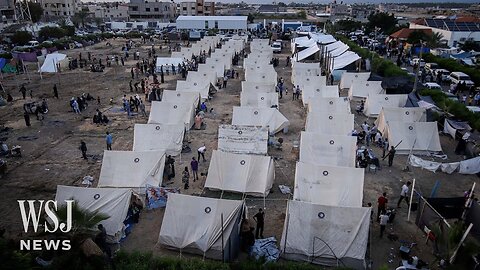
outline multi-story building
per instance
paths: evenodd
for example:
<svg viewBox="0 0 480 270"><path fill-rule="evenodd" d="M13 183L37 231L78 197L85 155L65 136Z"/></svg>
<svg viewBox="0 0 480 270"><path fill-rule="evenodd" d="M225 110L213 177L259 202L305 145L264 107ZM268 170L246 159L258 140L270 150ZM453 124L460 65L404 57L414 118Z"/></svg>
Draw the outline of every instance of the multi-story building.
<svg viewBox="0 0 480 270"><path fill-rule="evenodd" d="M15 5L14 0L0 0L0 17L1 19L0 24L4 24L7 23L12 22L16 19L15 16Z"/></svg>
<svg viewBox="0 0 480 270"><path fill-rule="evenodd" d="M44 15L48 17L52 16L55 17L63 17L68 16L66 17L73 16L78 10L80 0L43 0L42 3L44 11Z"/></svg>
<svg viewBox="0 0 480 270"><path fill-rule="evenodd" d="M130 19L135 20L151 20L162 21L167 22L175 19L176 6L173 1L167 0L130 0L130 3L128 4L129 10L129 15Z"/></svg>
<svg viewBox="0 0 480 270"><path fill-rule="evenodd" d="M339 5L336 0L326 6L325 14L326 13L330 14L331 17L337 17L350 16L350 6L341 2Z"/></svg>
<svg viewBox="0 0 480 270"><path fill-rule="evenodd" d="M177 3L177 15L190 16L211 16L215 15L215 2L206 2L202 0L198 0L194 1L181 1Z"/></svg>
<svg viewBox="0 0 480 270"><path fill-rule="evenodd" d="M116 2L118 3L108 3L92 5L88 5L88 8L89 12L93 14L95 18L99 18L103 19L107 21L118 20L127 20L128 22L129 16L129 8L127 4L120 3Z"/></svg>

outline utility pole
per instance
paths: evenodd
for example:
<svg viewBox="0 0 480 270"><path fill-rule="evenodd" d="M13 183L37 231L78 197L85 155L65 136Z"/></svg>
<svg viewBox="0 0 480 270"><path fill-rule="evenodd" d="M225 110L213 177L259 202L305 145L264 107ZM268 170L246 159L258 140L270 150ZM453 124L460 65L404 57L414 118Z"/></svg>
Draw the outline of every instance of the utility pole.
<svg viewBox="0 0 480 270"><path fill-rule="evenodd" d="M32 32L35 36L35 32L32 19L30 10L28 5L29 1L27 0L15 0L15 18L17 22L24 23L31 26Z"/></svg>
<svg viewBox="0 0 480 270"><path fill-rule="evenodd" d="M417 89L418 81L418 77L420 69L420 64L422 60L422 56L424 45L424 43L421 39L420 41L421 45L420 50L419 59L416 72L415 71L415 76L414 87L412 91L414 93L416 93Z"/></svg>

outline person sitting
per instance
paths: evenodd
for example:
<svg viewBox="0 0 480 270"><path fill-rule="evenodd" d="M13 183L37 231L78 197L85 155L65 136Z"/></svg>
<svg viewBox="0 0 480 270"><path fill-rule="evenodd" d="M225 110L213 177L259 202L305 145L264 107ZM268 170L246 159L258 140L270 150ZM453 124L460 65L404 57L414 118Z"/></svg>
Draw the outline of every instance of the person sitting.
<svg viewBox="0 0 480 270"><path fill-rule="evenodd" d="M109 122L109 120L106 115L103 115L102 121L101 122L105 124L108 124Z"/></svg>

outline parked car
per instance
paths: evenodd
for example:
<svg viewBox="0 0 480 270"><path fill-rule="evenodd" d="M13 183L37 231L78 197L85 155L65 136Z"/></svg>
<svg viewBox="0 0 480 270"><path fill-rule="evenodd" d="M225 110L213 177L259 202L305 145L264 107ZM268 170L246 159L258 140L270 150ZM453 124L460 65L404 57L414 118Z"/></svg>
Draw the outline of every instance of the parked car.
<svg viewBox="0 0 480 270"><path fill-rule="evenodd" d="M422 59L416 58L414 58L410 60L410 66L414 66L419 64L420 67L424 67L425 65L425 61Z"/></svg>
<svg viewBox="0 0 480 270"><path fill-rule="evenodd" d="M451 72L449 76L450 80L453 84L466 83L464 84L468 87L474 86L474 83L468 75L462 72Z"/></svg>
<svg viewBox="0 0 480 270"><path fill-rule="evenodd" d="M428 72L426 73L430 72L430 74L433 70L438 68L438 64L436 63L426 63L425 66L425 70Z"/></svg>
<svg viewBox="0 0 480 270"><path fill-rule="evenodd" d="M435 81L439 74L440 74L442 83L443 82L447 82L451 80L450 79L449 76L451 72L445 69L434 69L432 73L434 77Z"/></svg>
<svg viewBox="0 0 480 270"><path fill-rule="evenodd" d="M273 50L273 53L281 53L282 48L281 43L276 41L277 42L273 42L273 44L271 46Z"/></svg>
<svg viewBox="0 0 480 270"><path fill-rule="evenodd" d="M424 86L428 89L434 90L438 90L442 91L442 87L439 84L435 83L427 82L429 83L425 83Z"/></svg>

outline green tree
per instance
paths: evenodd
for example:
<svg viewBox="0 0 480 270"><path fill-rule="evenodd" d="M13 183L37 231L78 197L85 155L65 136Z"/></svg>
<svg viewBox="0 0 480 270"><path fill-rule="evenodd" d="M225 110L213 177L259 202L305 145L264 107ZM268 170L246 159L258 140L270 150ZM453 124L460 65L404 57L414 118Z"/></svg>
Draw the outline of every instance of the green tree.
<svg viewBox="0 0 480 270"><path fill-rule="evenodd" d="M427 41L427 45L431 48L436 48L445 46L445 43L441 41L445 38L444 37L441 33L436 32L429 36L429 38L425 41Z"/></svg>
<svg viewBox="0 0 480 270"><path fill-rule="evenodd" d="M421 30L418 30L411 32L407 39L407 42L411 44L417 45L420 44L421 41L425 42L430 39L430 35Z"/></svg>
<svg viewBox="0 0 480 270"><path fill-rule="evenodd" d="M287 5L286 4L282 2L278 2L278 6L281 7L286 7Z"/></svg>
<svg viewBox="0 0 480 270"><path fill-rule="evenodd" d="M342 31L351 32L361 29L362 25L360 22L351 20L340 20L334 24L334 27L335 31Z"/></svg>
<svg viewBox="0 0 480 270"><path fill-rule="evenodd" d="M18 31L14 33L11 39L14 44L23 45L27 44L31 39L32 41L32 35L30 32L26 31Z"/></svg>
<svg viewBox="0 0 480 270"><path fill-rule="evenodd" d="M65 30L59 27L53 27L48 26L41 28L38 34L41 39L46 40L53 38L57 39L60 38L65 37L67 33L66 32Z"/></svg>
<svg viewBox="0 0 480 270"><path fill-rule="evenodd" d="M305 10L303 10L299 12L298 11L297 16L302 19L306 19L307 18L307 14L306 14Z"/></svg>
<svg viewBox="0 0 480 270"><path fill-rule="evenodd" d="M82 27L85 27L85 22L86 22L89 15L89 12L86 10L82 9L81 11L77 12L74 16L74 18L77 18L79 22L80 22Z"/></svg>
<svg viewBox="0 0 480 270"><path fill-rule="evenodd" d="M470 51L472 50L476 51L480 51L480 42L472 41L466 41L465 43L460 46L462 50L466 51Z"/></svg>
<svg viewBox="0 0 480 270"><path fill-rule="evenodd" d="M397 21L393 13L391 14L383 12L374 12L369 15L368 18L367 28L371 31L374 31L375 27L377 27L381 29L381 31L388 35L391 34L395 27L397 23Z"/></svg>
<svg viewBox="0 0 480 270"><path fill-rule="evenodd" d="M249 13L247 19L247 20L249 23L253 23L254 22L254 18L255 18L253 14L251 13Z"/></svg>
<svg viewBox="0 0 480 270"><path fill-rule="evenodd" d="M28 5L33 23L39 22L43 14L43 9L40 3L35 3L31 1L28 1Z"/></svg>

